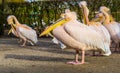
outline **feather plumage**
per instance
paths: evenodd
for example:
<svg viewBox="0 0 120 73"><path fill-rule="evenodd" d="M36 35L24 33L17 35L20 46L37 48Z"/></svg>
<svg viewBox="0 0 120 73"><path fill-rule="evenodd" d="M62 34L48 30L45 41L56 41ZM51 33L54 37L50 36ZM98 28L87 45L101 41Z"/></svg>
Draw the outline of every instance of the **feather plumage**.
<svg viewBox="0 0 120 73"><path fill-rule="evenodd" d="M36 31L34 30L31 27L28 27L29 26L23 25L25 27L29 28L29 29L26 29L26 28L22 28L22 27L16 27L16 28L19 28L17 30L20 34L19 35L21 35L27 38L28 40L32 41L33 43L37 43L37 34L36 34ZM29 29L30 29L30 30Z"/></svg>
<svg viewBox="0 0 120 73"><path fill-rule="evenodd" d="M9 15L11 16L8 16L7 20L9 25L10 24L12 26L12 30L11 28L13 34L18 37L22 39L24 42L22 46L25 46L26 42L27 41L31 43L33 46L36 42L37 44L38 39L37 41L37 35L35 30L34 30L30 27L24 24L20 24L17 19L14 15ZM13 22L14 19L15 22ZM13 25L14 25L14 26L13 27ZM34 44L33 45L33 43L34 43Z"/></svg>

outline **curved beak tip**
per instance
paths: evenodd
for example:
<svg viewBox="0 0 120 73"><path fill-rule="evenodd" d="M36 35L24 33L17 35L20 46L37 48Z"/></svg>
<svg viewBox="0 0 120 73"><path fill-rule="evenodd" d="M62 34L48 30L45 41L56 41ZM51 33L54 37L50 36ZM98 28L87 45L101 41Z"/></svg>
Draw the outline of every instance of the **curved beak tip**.
<svg viewBox="0 0 120 73"><path fill-rule="evenodd" d="M8 36L12 31L12 29L10 29L8 33Z"/></svg>
<svg viewBox="0 0 120 73"><path fill-rule="evenodd" d="M43 34L39 34L39 37L43 36L41 35Z"/></svg>

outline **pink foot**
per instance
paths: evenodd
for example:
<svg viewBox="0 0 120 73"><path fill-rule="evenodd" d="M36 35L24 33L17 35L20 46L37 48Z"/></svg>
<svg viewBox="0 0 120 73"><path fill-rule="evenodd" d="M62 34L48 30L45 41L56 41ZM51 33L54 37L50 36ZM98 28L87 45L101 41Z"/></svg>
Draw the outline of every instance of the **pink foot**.
<svg viewBox="0 0 120 73"><path fill-rule="evenodd" d="M67 64L78 65L84 64L86 62L80 62L70 61L72 62L67 62Z"/></svg>

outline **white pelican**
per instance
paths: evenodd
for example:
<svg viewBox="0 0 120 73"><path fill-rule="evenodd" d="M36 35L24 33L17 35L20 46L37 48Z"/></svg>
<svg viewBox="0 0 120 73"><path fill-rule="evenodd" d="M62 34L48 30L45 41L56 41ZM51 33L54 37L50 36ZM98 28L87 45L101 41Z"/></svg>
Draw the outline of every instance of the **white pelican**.
<svg viewBox="0 0 120 73"><path fill-rule="evenodd" d="M116 50L119 46L120 40L120 27L119 23L115 22L109 14L108 11L110 11L110 9L104 6L101 6L100 8L100 12L102 13L99 13L95 16L98 17L99 17L101 22L102 24L103 22L103 24L108 30L110 34L112 41L116 44L116 48L115 48Z"/></svg>
<svg viewBox="0 0 120 73"><path fill-rule="evenodd" d="M11 16L8 16L7 21L9 25L11 25L12 28L11 29L9 33L11 32L16 36L23 40L24 41L22 45L23 46L25 46L26 42L30 42L33 46L36 42L37 44L38 39L37 41L37 35L35 30L34 30L30 27L24 24L22 26L22 24L18 22L17 18L13 15L9 15Z"/></svg>
<svg viewBox="0 0 120 73"><path fill-rule="evenodd" d="M60 22L59 23L58 25L60 26L54 25L56 24L53 25L49 28L42 33L41 34L40 36L45 35L45 32L49 32L52 31L53 35L59 40L67 46L71 47L72 48L76 51L75 60L76 61L68 62L66 63L71 64L75 64L73 65L84 64L85 62L85 51L90 50L98 50L98 49L102 51L104 53L102 54L107 56L111 55L107 53L109 52L105 51L110 48L105 44L105 43L103 39L103 37L101 37L101 35L94 30L87 26L88 25L83 24L78 21L77 20L77 16L75 12L71 12L71 11L67 9L66 11L65 9L65 20L64 18L63 22L64 23ZM82 51L82 59L80 63L78 60L79 51L80 51ZM55 26L54 29L52 26ZM53 28L53 32L52 30ZM60 24L61 23L61 26Z"/></svg>
<svg viewBox="0 0 120 73"><path fill-rule="evenodd" d="M88 10L86 1L81 1L79 4L79 5L82 9L83 15L85 21L83 22L85 23L91 28L98 32L104 39L104 42L106 42L106 45L110 46L110 35L107 29L99 22L89 21L89 17L88 19L89 13L89 8ZM110 49L106 50L111 54L111 53Z"/></svg>

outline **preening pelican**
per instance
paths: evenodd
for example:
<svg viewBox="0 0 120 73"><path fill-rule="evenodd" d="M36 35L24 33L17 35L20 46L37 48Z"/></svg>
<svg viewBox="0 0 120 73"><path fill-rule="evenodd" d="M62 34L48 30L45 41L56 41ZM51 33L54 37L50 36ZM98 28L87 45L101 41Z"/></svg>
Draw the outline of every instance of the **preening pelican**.
<svg viewBox="0 0 120 73"><path fill-rule="evenodd" d="M19 23L17 19L14 15L10 15L9 17L8 15L7 21L9 25L11 25L12 28L11 29L9 32L10 33L11 32L16 36L23 40L25 42L21 45L24 46L25 46L26 42L30 42L33 46L36 42L37 44L38 39L37 41L37 35L35 30L34 30L30 27L24 24Z"/></svg>
<svg viewBox="0 0 120 73"><path fill-rule="evenodd" d="M98 32L101 36L102 37L103 37L104 41L108 47L109 45L110 47L110 35L107 29L99 22L89 21L89 17L88 19L89 13L89 8L88 10L86 1L81 1L79 4L79 5L82 9L84 19L84 23L85 23L91 28ZM111 54L110 48L109 47L107 51Z"/></svg>
<svg viewBox="0 0 120 73"><path fill-rule="evenodd" d="M47 30L51 30L54 36L63 43L68 46L72 48L76 51L75 60L76 61L68 62L66 63L70 64L75 64L73 65L84 64L85 62L85 51L90 50L100 50L102 51L104 55L108 56L111 55L107 53L109 52L105 51L109 48L105 43L103 39L103 37L101 37L101 35L94 30L92 29L88 26L79 22L78 20L77 22L77 16L75 12L71 12L71 11L67 9L66 11L65 9L65 18L61 21L62 25L59 24L59 26L56 26L52 31L51 28L54 28L52 26L43 32L51 32ZM78 60L79 51L80 51L82 51L82 59L80 63ZM43 34L42 32L41 37ZM63 22L66 21L68 22Z"/></svg>

